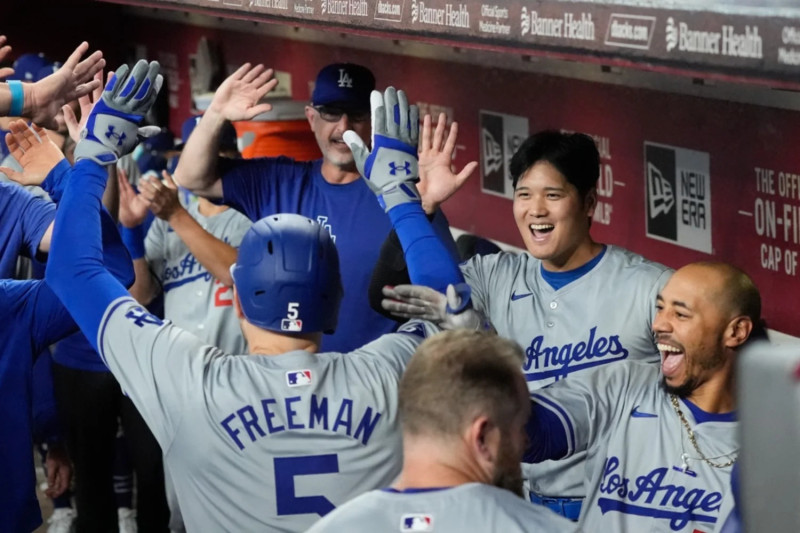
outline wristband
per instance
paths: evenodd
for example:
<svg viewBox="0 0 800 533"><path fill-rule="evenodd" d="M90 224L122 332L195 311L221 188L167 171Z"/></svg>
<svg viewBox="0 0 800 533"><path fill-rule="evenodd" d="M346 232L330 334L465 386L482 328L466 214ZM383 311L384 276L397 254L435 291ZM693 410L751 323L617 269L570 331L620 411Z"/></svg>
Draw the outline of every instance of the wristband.
<svg viewBox="0 0 800 533"><path fill-rule="evenodd" d="M120 236L123 243L128 250L132 259L136 260L145 257L145 247L144 242L146 233L144 223L132 228L128 228L120 225Z"/></svg>
<svg viewBox="0 0 800 533"><path fill-rule="evenodd" d="M7 82L11 96L11 101L9 113L9 116L16 117L21 116L23 111L24 97L22 82L18 80L12 80Z"/></svg>

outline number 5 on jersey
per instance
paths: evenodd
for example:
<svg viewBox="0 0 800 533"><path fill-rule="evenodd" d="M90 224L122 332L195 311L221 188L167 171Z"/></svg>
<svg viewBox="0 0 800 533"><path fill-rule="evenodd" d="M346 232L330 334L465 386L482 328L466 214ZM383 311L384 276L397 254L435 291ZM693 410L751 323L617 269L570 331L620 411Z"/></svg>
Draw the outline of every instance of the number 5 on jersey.
<svg viewBox="0 0 800 533"><path fill-rule="evenodd" d="M295 490L295 476L302 476L339 473L338 458L336 454L291 457L275 458L273 464L274 469L277 512L279 516L299 514L317 514L322 517L336 508L333 503L323 496L297 496Z"/></svg>
<svg viewBox="0 0 800 533"><path fill-rule="evenodd" d="M302 332L302 321L299 317L299 302L290 302L288 305L286 318L281 320L281 330L289 332Z"/></svg>

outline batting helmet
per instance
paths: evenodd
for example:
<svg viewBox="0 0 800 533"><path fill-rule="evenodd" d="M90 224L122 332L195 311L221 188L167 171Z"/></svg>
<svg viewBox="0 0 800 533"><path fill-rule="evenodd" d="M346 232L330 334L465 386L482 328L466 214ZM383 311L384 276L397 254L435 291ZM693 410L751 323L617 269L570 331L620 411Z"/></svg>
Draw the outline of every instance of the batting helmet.
<svg viewBox="0 0 800 533"><path fill-rule="evenodd" d="M339 306L343 293L340 275L338 254L329 232L317 223L303 216L294 214L279 214L266 217L255 223L243 238L239 248L237 262L230 268L244 316L251 323L264 329L285 333L333 332L337 326Z"/></svg>

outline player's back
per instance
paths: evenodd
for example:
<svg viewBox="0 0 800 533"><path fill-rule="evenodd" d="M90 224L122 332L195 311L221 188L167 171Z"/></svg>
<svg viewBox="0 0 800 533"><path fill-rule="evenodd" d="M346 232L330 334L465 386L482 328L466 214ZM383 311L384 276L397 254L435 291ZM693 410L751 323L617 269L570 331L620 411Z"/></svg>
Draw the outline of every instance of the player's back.
<svg viewBox="0 0 800 533"><path fill-rule="evenodd" d="M575 524L557 515L544 507L531 504L507 490L480 483L470 483L450 488L434 489L411 489L402 492L391 489L373 491L355 499L316 524L308 533L409 532L463 533L470 532L489 532L493 531L506 533L527 532L564 532L575 531Z"/></svg>
<svg viewBox="0 0 800 533"><path fill-rule="evenodd" d="M183 414L173 442L165 451L188 531L264 531L303 531L335 507L363 492L388 485L399 472L403 461L397 409L397 385L408 360L423 337L413 334L389 334L355 352L318 354L296 351L276 356L207 354L206 370L196 399L187 402L190 411Z"/></svg>

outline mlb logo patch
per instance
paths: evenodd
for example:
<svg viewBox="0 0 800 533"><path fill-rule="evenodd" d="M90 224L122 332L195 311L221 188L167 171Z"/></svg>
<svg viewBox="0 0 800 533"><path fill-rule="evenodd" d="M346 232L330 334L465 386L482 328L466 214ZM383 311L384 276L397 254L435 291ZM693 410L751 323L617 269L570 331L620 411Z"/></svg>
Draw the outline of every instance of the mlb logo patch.
<svg viewBox="0 0 800 533"><path fill-rule="evenodd" d="M403 532L433 532L433 516L426 514L408 514L402 516L400 531Z"/></svg>
<svg viewBox="0 0 800 533"><path fill-rule="evenodd" d="M298 319L290 319L282 319L281 324L281 330L289 332L302 332L302 320Z"/></svg>
<svg viewBox="0 0 800 533"><path fill-rule="evenodd" d="M286 373L287 385L290 387L296 387L310 385L312 382L312 375L311 370L304 370L289 371Z"/></svg>

